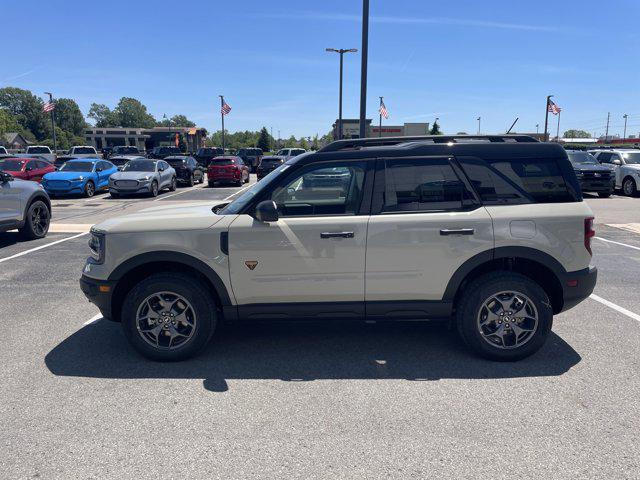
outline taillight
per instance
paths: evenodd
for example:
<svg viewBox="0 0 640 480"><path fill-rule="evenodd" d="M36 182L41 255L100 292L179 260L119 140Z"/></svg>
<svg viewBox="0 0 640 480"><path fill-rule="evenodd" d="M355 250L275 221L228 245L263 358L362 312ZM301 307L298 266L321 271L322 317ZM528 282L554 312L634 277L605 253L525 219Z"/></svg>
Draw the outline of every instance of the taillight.
<svg viewBox="0 0 640 480"><path fill-rule="evenodd" d="M591 239L595 236L595 231L593 225L594 217L588 217L584 219L584 244L587 251L592 255L591 243Z"/></svg>

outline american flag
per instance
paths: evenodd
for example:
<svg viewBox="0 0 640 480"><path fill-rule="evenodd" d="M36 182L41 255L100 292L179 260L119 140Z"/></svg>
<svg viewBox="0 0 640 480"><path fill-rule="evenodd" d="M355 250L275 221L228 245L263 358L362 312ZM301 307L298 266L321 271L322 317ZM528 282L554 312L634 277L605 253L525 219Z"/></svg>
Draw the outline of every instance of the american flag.
<svg viewBox="0 0 640 480"><path fill-rule="evenodd" d="M562 109L558 106L551 100L549 98L548 108L548 112L553 113L551 114L558 115L561 111Z"/></svg>
<svg viewBox="0 0 640 480"><path fill-rule="evenodd" d="M380 115L381 115L386 119L390 118L389 117L389 114L383 101L381 99L379 110Z"/></svg>
<svg viewBox="0 0 640 480"><path fill-rule="evenodd" d="M231 109L231 106L226 103L227 102L223 100L223 103L221 107L221 111L222 115L226 115L230 113Z"/></svg>
<svg viewBox="0 0 640 480"><path fill-rule="evenodd" d="M55 103L51 102L48 102L44 104L43 109L42 109L44 113L51 112L55 107Z"/></svg>

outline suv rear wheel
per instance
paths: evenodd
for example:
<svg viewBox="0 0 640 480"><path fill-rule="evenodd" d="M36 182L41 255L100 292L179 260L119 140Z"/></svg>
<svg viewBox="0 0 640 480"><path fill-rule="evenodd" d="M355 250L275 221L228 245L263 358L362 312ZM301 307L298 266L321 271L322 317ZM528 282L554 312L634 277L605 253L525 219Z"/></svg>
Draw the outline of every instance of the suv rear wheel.
<svg viewBox="0 0 640 480"><path fill-rule="evenodd" d="M214 332L217 321L217 308L205 286L198 280L188 275L180 274L159 273L150 276L135 285L127 295L122 308L122 327L127 338L136 350L147 358L160 361L174 361L186 359L194 355L206 345Z"/></svg>
<svg viewBox="0 0 640 480"><path fill-rule="evenodd" d="M515 361L529 356L542 347L552 328L553 313L547 294L539 285L523 275L511 272L496 272L481 276L466 286L457 306L457 327L460 335L465 343L478 354L486 358L501 361Z"/></svg>
<svg viewBox="0 0 640 480"><path fill-rule="evenodd" d="M48 206L42 201L36 199L29 207L25 215L25 222L22 228L19 229L19 233L22 238L30 240L34 239L45 238L49 228L51 215Z"/></svg>
<svg viewBox="0 0 640 480"><path fill-rule="evenodd" d="M630 196L632 197L637 195L637 188L635 180L631 177L626 177L623 182L622 186L623 192L626 196Z"/></svg>

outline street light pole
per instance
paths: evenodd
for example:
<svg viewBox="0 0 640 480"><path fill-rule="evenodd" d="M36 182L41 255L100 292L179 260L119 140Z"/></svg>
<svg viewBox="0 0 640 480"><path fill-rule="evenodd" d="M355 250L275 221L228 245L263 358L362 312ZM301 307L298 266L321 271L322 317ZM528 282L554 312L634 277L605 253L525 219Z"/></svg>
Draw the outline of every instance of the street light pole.
<svg viewBox="0 0 640 480"><path fill-rule="evenodd" d="M359 138L366 138L366 100L367 78L368 43L369 8L369 0L363 0L362 31L362 40L361 73L361 85L360 106L359 129Z"/></svg>
<svg viewBox="0 0 640 480"><path fill-rule="evenodd" d="M624 120L624 128L623 141L626 140L626 136L627 124L628 114L624 114L623 116Z"/></svg>
<svg viewBox="0 0 640 480"><path fill-rule="evenodd" d="M357 52L357 49L340 49L326 48L325 50L328 52L332 52L339 53L340 57L339 64L339 115L338 120L337 131L338 131L336 136L338 140L342 138L342 109L343 87L343 57L344 53L353 52Z"/></svg>
<svg viewBox="0 0 640 480"><path fill-rule="evenodd" d="M52 135L54 147L54 154L56 153L57 149L57 145L55 127L55 109L54 107L51 111L52 134ZM52 105L53 103L53 98L52 93L48 92L44 92L45 94L49 96L49 101Z"/></svg>
<svg viewBox="0 0 640 480"><path fill-rule="evenodd" d="M539 135L539 124L536 124L536 135Z"/></svg>
<svg viewBox="0 0 640 480"><path fill-rule="evenodd" d="M605 143L609 142L608 141L608 137L610 120L610 112L608 112L607 119L606 128L605 139Z"/></svg>
<svg viewBox="0 0 640 480"><path fill-rule="evenodd" d="M478 125L478 135L480 135L481 131L481 117L479 117L481 116L477 117Z"/></svg>
<svg viewBox="0 0 640 480"><path fill-rule="evenodd" d="M546 99L545 121L544 136L544 142L548 141L548 121L549 107L550 99L555 95L548 95Z"/></svg>

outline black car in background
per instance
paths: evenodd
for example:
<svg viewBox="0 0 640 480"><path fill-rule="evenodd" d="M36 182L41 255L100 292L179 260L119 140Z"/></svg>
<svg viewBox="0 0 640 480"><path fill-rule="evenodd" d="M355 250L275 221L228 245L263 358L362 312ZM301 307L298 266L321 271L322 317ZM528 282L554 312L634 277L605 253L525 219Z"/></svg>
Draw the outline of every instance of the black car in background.
<svg viewBox="0 0 640 480"><path fill-rule="evenodd" d="M184 154L178 147L170 146L159 146L161 147L156 147L151 150L148 155L148 158L155 159L164 159L169 156L179 156Z"/></svg>
<svg viewBox="0 0 640 480"><path fill-rule="evenodd" d="M241 148L236 151L235 155L241 158L245 164L245 165L249 167L251 173L256 172L262 158L263 154L262 149L258 148Z"/></svg>
<svg viewBox="0 0 640 480"><path fill-rule="evenodd" d="M200 163L204 168L208 167L208 166L213 158L219 156L224 155L224 150L220 147L204 147L199 149L198 149L194 157L198 163Z"/></svg>
<svg viewBox="0 0 640 480"><path fill-rule="evenodd" d="M192 187L196 182L200 184L204 182L204 169L193 157L182 155L172 155L164 158L165 161L175 169L178 183L185 184Z"/></svg>
<svg viewBox="0 0 640 480"><path fill-rule="evenodd" d="M282 156L263 156L257 168L257 179L259 180L277 168L285 162L285 158Z"/></svg>
<svg viewBox="0 0 640 480"><path fill-rule="evenodd" d="M113 151L113 147L103 147L101 151L103 160L104 159L108 159L111 156Z"/></svg>
<svg viewBox="0 0 640 480"><path fill-rule="evenodd" d="M566 152L575 172L583 192L595 192L601 197L605 198L611 196L615 188L615 175L611 167L600 164L594 156L587 152L575 150L571 151Z"/></svg>
<svg viewBox="0 0 640 480"><path fill-rule="evenodd" d="M115 146L109 156L121 156L130 155L139 156L141 153L137 147L133 146Z"/></svg>
<svg viewBox="0 0 640 480"><path fill-rule="evenodd" d="M117 155L113 154L109 159L110 162L117 166L119 171L127 162L132 160L139 159L145 159L145 157L141 155Z"/></svg>

